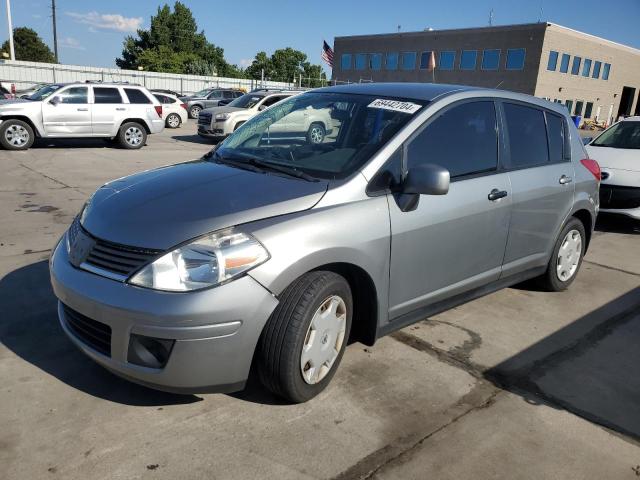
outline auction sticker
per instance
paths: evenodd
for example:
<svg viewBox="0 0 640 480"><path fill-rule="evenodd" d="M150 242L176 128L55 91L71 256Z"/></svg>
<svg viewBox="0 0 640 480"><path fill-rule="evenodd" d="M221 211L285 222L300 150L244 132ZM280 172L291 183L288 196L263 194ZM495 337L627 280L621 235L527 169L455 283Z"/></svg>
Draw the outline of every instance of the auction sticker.
<svg viewBox="0 0 640 480"><path fill-rule="evenodd" d="M368 105L369 108L375 108L388 110L402 112L409 114L413 114L421 108L421 105L409 102L393 100L385 99L377 99Z"/></svg>

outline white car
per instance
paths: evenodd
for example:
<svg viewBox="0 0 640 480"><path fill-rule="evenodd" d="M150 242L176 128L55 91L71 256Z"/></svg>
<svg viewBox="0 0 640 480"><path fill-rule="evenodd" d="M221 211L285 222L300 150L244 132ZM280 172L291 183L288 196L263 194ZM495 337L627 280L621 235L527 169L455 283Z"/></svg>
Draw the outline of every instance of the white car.
<svg viewBox="0 0 640 480"><path fill-rule="evenodd" d="M36 137L47 138L84 138L97 137L117 140L122 147L129 149L139 149L146 143L147 135L161 132L164 128L164 121L162 117L162 104L145 88L137 85L110 83L78 83L52 84L42 88L26 99L0 100L0 146L10 150L26 150L32 145Z"/></svg>
<svg viewBox="0 0 640 480"><path fill-rule="evenodd" d="M640 116L627 118L613 125L603 132L599 136L587 143L586 148L590 158L595 159L601 167L600 206L600 212L616 213L624 215L640 220Z"/></svg>
<svg viewBox="0 0 640 480"><path fill-rule="evenodd" d="M162 105L162 117L165 122L165 126L169 128L179 128L182 124L188 120L187 105L176 96L166 93L161 93L151 92Z"/></svg>

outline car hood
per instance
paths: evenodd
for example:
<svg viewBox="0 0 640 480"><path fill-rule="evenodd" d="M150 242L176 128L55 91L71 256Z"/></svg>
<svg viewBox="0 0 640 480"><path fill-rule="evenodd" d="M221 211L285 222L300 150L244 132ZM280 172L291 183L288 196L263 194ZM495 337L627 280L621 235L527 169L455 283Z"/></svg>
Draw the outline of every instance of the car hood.
<svg viewBox="0 0 640 480"><path fill-rule="evenodd" d="M237 107L221 106L216 106L218 107L213 107L202 110L203 111L209 112L213 114L224 113L230 113L238 111L243 111L247 109Z"/></svg>
<svg viewBox="0 0 640 480"><path fill-rule="evenodd" d="M640 150L634 149L624 149L608 147L603 147L587 145L586 148L590 158L596 160L601 167L606 168L626 170L636 171L640 171Z"/></svg>
<svg viewBox="0 0 640 480"><path fill-rule="evenodd" d="M14 99L4 99L0 100L0 107L6 107L23 106L17 104L31 104L35 102L28 100L20 98L16 98Z"/></svg>
<svg viewBox="0 0 640 480"><path fill-rule="evenodd" d="M83 227L94 236L111 242L144 248L167 249L192 238L224 228L266 218L310 209L320 200L326 191L328 182L309 182L268 173L257 173L203 160L199 160L144 172L110 182L97 190L87 206L83 218Z"/></svg>

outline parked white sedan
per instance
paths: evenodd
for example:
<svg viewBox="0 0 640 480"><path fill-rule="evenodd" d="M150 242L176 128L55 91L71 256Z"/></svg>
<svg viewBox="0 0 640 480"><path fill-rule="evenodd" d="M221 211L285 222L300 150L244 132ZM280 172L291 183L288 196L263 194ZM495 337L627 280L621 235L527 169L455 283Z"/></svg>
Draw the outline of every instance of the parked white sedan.
<svg viewBox="0 0 640 480"><path fill-rule="evenodd" d="M590 158L594 159L600 164L602 179L600 189L600 211L605 212L622 214L640 220L640 116L627 118L613 125L587 144L586 148Z"/></svg>
<svg viewBox="0 0 640 480"><path fill-rule="evenodd" d="M179 99L174 95L163 93L163 94L152 92L155 97L159 100L162 105L162 117L165 122L166 127L171 128L176 128L180 127L182 123L186 122L188 119L187 106Z"/></svg>

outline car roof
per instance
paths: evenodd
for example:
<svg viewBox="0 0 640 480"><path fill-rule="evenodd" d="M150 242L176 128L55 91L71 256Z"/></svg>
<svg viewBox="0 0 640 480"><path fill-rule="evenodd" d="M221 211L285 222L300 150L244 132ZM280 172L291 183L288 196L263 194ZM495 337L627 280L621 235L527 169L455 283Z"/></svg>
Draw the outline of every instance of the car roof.
<svg viewBox="0 0 640 480"><path fill-rule="evenodd" d="M640 121L640 116L631 116L623 119L622 121L633 121L637 122Z"/></svg>
<svg viewBox="0 0 640 480"><path fill-rule="evenodd" d="M462 91L483 90L479 88L468 86L449 84L415 83L402 82L390 83L381 82L383 83L364 83L340 85L336 86L320 88L313 91L320 92L363 94L379 96L398 97L429 101L444 94Z"/></svg>

